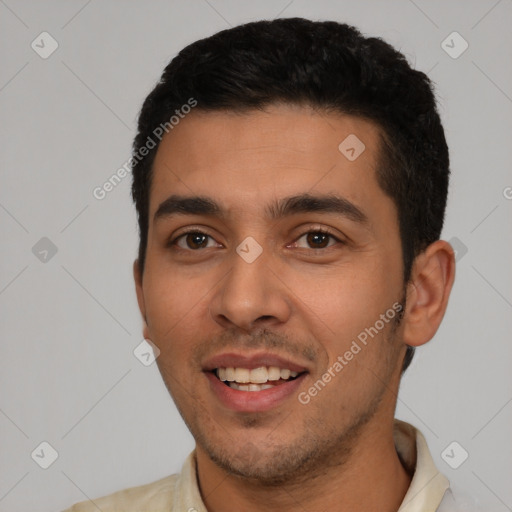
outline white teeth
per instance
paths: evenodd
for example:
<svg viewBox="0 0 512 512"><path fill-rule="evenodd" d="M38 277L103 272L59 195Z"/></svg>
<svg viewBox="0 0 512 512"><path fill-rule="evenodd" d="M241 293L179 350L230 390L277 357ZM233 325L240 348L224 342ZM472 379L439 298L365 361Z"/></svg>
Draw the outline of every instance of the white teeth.
<svg viewBox="0 0 512 512"><path fill-rule="evenodd" d="M231 382L235 380L235 370L233 367L229 367L225 369L226 371L226 378L220 380L226 380Z"/></svg>
<svg viewBox="0 0 512 512"><path fill-rule="evenodd" d="M275 381L280 379L280 368L274 366L270 366L268 370L268 380L271 381Z"/></svg>
<svg viewBox="0 0 512 512"><path fill-rule="evenodd" d="M261 367L253 369L250 372L250 382L253 383L258 384L267 382L268 378L268 371L266 367Z"/></svg>
<svg viewBox="0 0 512 512"><path fill-rule="evenodd" d="M246 383L250 382L250 371L249 369L241 368L235 368L235 381L239 383Z"/></svg>
<svg viewBox="0 0 512 512"><path fill-rule="evenodd" d="M230 382L229 385L232 389L251 392L260 391L267 389L273 388L275 386L268 384L238 384L235 382Z"/></svg>
<svg viewBox="0 0 512 512"><path fill-rule="evenodd" d="M265 384L268 382L277 381L281 379L286 380L297 377L299 373L285 368L282 369L274 366L266 367L262 367L252 369L228 367L224 368L217 368L216 373L218 377L221 381L232 383L237 385L242 384L260 385ZM257 390L266 389L260 386ZM235 389L239 389L239 387L231 386ZM244 386L249 390L249 386ZM256 388L251 389L256 391Z"/></svg>
<svg viewBox="0 0 512 512"><path fill-rule="evenodd" d="M288 369L281 369L280 372L280 377L285 380L289 378L290 376L290 370Z"/></svg>

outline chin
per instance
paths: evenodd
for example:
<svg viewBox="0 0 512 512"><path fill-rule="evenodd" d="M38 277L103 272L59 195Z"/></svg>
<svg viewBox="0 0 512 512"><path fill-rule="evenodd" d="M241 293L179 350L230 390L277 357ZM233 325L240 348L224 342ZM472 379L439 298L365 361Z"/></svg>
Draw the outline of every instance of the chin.
<svg viewBox="0 0 512 512"><path fill-rule="evenodd" d="M228 446L221 447L218 443L206 446L202 444L202 449L214 463L229 475L237 477L255 485L276 486L299 481L303 475L311 479L311 471L322 467L323 461L318 458L318 443L316 439L300 439L285 445L270 445L266 443L259 444L258 440L238 443L234 442Z"/></svg>

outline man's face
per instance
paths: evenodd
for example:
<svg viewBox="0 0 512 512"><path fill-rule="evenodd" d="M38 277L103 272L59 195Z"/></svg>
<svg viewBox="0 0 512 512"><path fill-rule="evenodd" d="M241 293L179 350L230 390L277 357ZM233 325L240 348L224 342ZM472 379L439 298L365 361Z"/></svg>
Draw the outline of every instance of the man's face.
<svg viewBox="0 0 512 512"><path fill-rule="evenodd" d="M274 106L265 110L241 114L192 112L162 140L154 163L149 210L148 246L143 279L136 275L139 304L146 323L144 333L162 352L157 360L164 381L197 442L198 455L205 456L226 470L257 479L283 479L350 450L362 428L392 415L404 349L400 329L396 325L396 303L403 299L402 257L396 208L377 183L376 174L379 146L378 129L371 123L354 117L319 113L302 107ZM199 197L216 204L218 211L198 202L178 200ZM240 382L229 385L218 379L217 368L222 379L236 379ZM364 152L355 142L354 135L365 145ZM319 198L319 202L303 201L305 196ZM327 196L341 201L323 202ZM337 147L351 134L347 144Z"/></svg>

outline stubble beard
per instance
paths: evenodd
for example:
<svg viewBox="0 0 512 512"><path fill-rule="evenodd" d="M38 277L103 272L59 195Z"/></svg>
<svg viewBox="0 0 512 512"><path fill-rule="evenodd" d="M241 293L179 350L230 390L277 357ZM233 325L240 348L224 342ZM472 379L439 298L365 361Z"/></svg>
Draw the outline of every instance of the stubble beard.
<svg viewBox="0 0 512 512"><path fill-rule="evenodd" d="M250 484L267 487L288 485L295 486L322 476L329 468L346 466L362 432L378 410L384 391L383 389L372 401L366 410L340 432L334 428L326 433L322 420L310 419L304 422L301 435L295 438L292 443L284 443L263 449L249 441L245 445L236 448L236 452L227 449L214 442L200 429L193 433L197 443L212 461L227 474L238 477ZM250 429L246 436L250 437Z"/></svg>
<svg viewBox="0 0 512 512"><path fill-rule="evenodd" d="M288 485L294 486L320 478L332 467L338 467L341 471L348 465L354 450L365 428L378 411L386 392L391 388L390 384L397 362L397 344L395 338L403 315L398 315L393 321L388 332L384 334L382 341L374 340L373 343L383 342L387 350L384 375L380 378L372 371L373 375L379 382L365 408L340 431L338 424L328 427L322 417L307 418L302 424L301 433L291 442L271 442L276 436L272 434L278 429L280 424L266 437L266 447L250 442L251 430L262 424L256 417L249 415L240 418L242 426L246 428L248 441L244 445L229 449L229 441L222 443L215 440L209 433L215 430L225 435L224 429L220 428L212 418L201 425L201 420L196 415L195 422L188 421L175 399L179 411L198 445L215 464L227 474L240 479L250 485L268 487ZM165 381L165 369L159 368ZM405 306L405 296L401 302ZM170 392L172 386L167 386Z"/></svg>
<svg viewBox="0 0 512 512"><path fill-rule="evenodd" d="M264 448L250 442L251 428L261 424L258 420L249 416L241 419L242 426L247 427L247 443L234 449L225 448L229 443L222 445L207 435L207 429L199 427L191 429L196 442L213 462L227 474L240 478L249 484L267 487L288 485L295 486L322 477L331 467L338 467L341 471L349 463L354 449L365 428L378 411L386 392L391 388L390 384L397 360L394 340L401 318L397 317L382 341L389 351L386 363L387 369L383 377L373 376L380 381L364 410L340 431L339 424L328 428L321 417L309 418L304 421L300 434L291 443L270 444L271 440L276 437L271 434L265 439L270 442Z"/></svg>

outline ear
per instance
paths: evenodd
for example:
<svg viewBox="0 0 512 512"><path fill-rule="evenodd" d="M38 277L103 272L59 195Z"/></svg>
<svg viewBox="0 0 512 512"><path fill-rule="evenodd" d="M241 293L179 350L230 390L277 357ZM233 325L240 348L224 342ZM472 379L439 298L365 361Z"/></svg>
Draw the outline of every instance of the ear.
<svg viewBox="0 0 512 512"><path fill-rule="evenodd" d="M407 286L406 310L404 318L404 344L412 346L419 346L428 342L435 334L444 316L455 276L455 252L448 242L442 240L438 240L427 247L414 261L410 280Z"/></svg>
<svg viewBox="0 0 512 512"><path fill-rule="evenodd" d="M147 324L146 315L144 296L142 282L142 275L140 271L138 258L133 263L133 272L136 290L137 300L138 304L143 320L143 335L144 339L149 339L149 329Z"/></svg>

